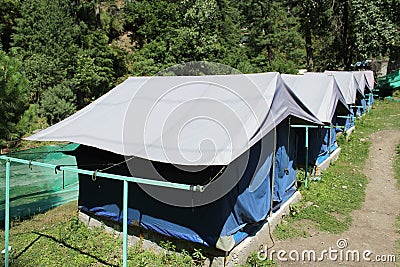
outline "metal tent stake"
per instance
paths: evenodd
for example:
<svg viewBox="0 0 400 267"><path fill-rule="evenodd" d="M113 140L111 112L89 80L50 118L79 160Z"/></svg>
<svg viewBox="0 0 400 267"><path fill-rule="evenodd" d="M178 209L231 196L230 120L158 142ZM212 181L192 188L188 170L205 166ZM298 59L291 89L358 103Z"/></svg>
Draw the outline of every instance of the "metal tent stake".
<svg viewBox="0 0 400 267"><path fill-rule="evenodd" d="M194 191L203 192L205 188L204 186L195 186L184 184L153 180L142 178L131 177L86 170L75 168L33 161L32 161L4 156L0 156L0 160L6 160L6 178L5 211L5 266L9 267L9 220L10 216L9 212L10 206L9 208L10 175L10 165L12 161L24 164L37 166L55 169L63 171L68 171L76 173L89 175L123 181L123 266L127 267L128 251L128 182L132 182L140 184L144 184L190 191Z"/></svg>

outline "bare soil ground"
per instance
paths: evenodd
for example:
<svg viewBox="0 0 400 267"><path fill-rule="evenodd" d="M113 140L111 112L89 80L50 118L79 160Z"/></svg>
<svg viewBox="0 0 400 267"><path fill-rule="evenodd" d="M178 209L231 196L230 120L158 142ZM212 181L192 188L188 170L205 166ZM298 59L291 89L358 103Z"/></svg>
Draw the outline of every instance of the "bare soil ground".
<svg viewBox="0 0 400 267"><path fill-rule="evenodd" d="M391 131L382 131L372 134L371 141L370 155L366 163L365 173L368 177L369 183L367 184L365 201L361 209L352 212L352 225L349 230L341 234L330 234L320 232L316 229L309 231L312 236L307 238L299 238L276 242L275 246L269 252L283 250L288 253L282 257L287 260L280 261L276 252L273 258L280 266L296 266L300 265L311 266L396 266L400 266L400 259L396 258L397 263L391 262L382 263L377 261L385 258L386 255L395 255L395 241L400 239L400 234L397 233L394 225L396 217L400 214L400 191L398 188L393 165L395 154L396 145L400 142L400 131ZM305 260L301 261L303 250L314 250L316 253L316 261L309 261L306 253ZM290 259L290 252L293 259L297 257L296 252L291 252L293 249L299 252L299 261L294 261ZM363 260L363 252L368 250L372 253L364 255L372 261ZM356 255L351 253L357 249L360 256L360 260L358 263ZM328 250L324 255L324 260L319 260L321 254L324 250ZM331 257L328 255L330 249L331 251ZM375 257L381 255L380 259Z"/></svg>

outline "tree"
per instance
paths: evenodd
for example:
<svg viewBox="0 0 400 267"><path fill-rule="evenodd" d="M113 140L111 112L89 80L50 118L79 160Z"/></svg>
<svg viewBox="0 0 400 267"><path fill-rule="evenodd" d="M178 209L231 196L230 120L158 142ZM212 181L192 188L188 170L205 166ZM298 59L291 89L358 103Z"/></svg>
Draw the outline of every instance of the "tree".
<svg viewBox="0 0 400 267"><path fill-rule="evenodd" d="M14 35L12 36L13 54L19 56L23 61L27 76L30 82L31 93L32 97L31 101L35 103L39 103L41 96L48 87L52 87L61 82L70 76L68 68L74 61L74 55L77 53L78 47L75 42L79 28L74 25L73 19L69 14L69 4L65 1L38 0L38 1L29 0L21 2L21 17L16 20L17 22Z"/></svg>
<svg viewBox="0 0 400 267"><path fill-rule="evenodd" d="M40 113L46 117L49 124L54 124L71 115L76 111L76 107L74 103L75 101L75 96L70 88L64 84L60 84L52 87L45 91L41 100L41 104Z"/></svg>
<svg viewBox="0 0 400 267"><path fill-rule="evenodd" d="M4 51L8 51L10 47L11 37L15 23L15 21L19 14L19 4L20 2L16 0L0 0L0 49L2 48Z"/></svg>
<svg viewBox="0 0 400 267"><path fill-rule="evenodd" d="M354 52L354 56L357 60L364 59L374 56L384 56L388 54L389 48L399 40L397 29L393 22L388 18L381 7L382 0L373 1L361 0L353 0L351 9L354 20L353 24L354 26L353 32Z"/></svg>
<svg viewBox="0 0 400 267"><path fill-rule="evenodd" d="M309 71L313 71L315 68L314 63L314 59L315 51L319 49L315 46L319 46L322 40L322 43L330 42L329 37L331 33L332 29L331 14L332 1L328 0L305 0L294 2L291 8L295 14L299 19L300 25L299 30L303 36L305 41L306 61L306 65Z"/></svg>
<svg viewBox="0 0 400 267"><path fill-rule="evenodd" d="M299 32L299 25L298 18L294 16L288 7L286 1L260 1L254 0L249 2L237 1L237 5L242 17L241 22L241 28L246 31L245 44L244 42L250 62L257 67L257 71L276 71L292 73L304 65L304 41Z"/></svg>
<svg viewBox="0 0 400 267"><path fill-rule="evenodd" d="M382 0L380 7L380 8L387 18L390 19L396 28L399 33L400 27L400 0ZM389 53L389 57L388 72L391 72L400 69L400 42L399 38L396 38L394 42L389 48L390 52ZM395 35L398 36L398 34Z"/></svg>
<svg viewBox="0 0 400 267"><path fill-rule="evenodd" d="M372 1L362 0L345 0L341 1L334 1L333 11L334 29L333 36L334 40L330 49L336 56L336 65L342 66L346 69L350 69L353 62L358 61L373 57L380 57L388 55L390 46L397 42L398 38L397 30L394 24L387 15L382 7L383 5L383 0Z"/></svg>
<svg viewBox="0 0 400 267"><path fill-rule="evenodd" d="M13 140L18 139L20 135L17 130L17 125L21 116L28 107L27 103L27 80L21 69L22 62L12 57L9 57L4 51L0 50L0 124L0 139Z"/></svg>
<svg viewBox="0 0 400 267"><path fill-rule="evenodd" d="M28 0L21 3L21 17L17 19L17 23L13 37L13 47L12 52L23 60L23 66L30 82L30 89L31 103L40 103L41 109L46 110L48 101L42 101L43 95L47 94L48 89L53 91L57 88L57 92L61 92L57 86L61 84L71 90L75 95L72 104L78 108L81 108L110 89L118 76L124 75L126 71L121 54L118 49L109 46L110 38L101 27L96 14L100 7L92 1L75 1L59 0L55 1L45 0ZM110 31L108 25L106 31Z"/></svg>
<svg viewBox="0 0 400 267"><path fill-rule="evenodd" d="M236 8L225 0L211 0L207 1L195 0L173 1L148 1L143 0L130 3L125 7L126 29L132 32L131 38L134 45L134 52L130 57L130 72L135 75L151 75L176 64L195 61L213 61L231 65L233 67L248 66L242 63L247 60L244 50L240 45L241 34L238 22L239 15Z"/></svg>

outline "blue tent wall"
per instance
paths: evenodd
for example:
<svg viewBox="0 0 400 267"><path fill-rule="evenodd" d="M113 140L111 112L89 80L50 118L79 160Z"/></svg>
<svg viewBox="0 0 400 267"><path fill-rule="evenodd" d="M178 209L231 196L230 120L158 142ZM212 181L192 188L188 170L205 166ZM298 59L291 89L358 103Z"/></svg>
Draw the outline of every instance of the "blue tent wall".
<svg viewBox="0 0 400 267"><path fill-rule="evenodd" d="M357 99L355 103L356 106L353 111L356 116L361 116L361 115L366 113L367 111L367 104L366 99L362 98L363 99Z"/></svg>
<svg viewBox="0 0 400 267"><path fill-rule="evenodd" d="M370 94L369 92L368 101L368 106L371 107L372 107L374 103L374 99L373 92L371 92Z"/></svg>
<svg viewBox="0 0 400 267"><path fill-rule="evenodd" d="M275 164L274 187L274 201L277 206L287 201L293 194L296 190L296 169L297 155L296 151L298 143L297 129L290 128L288 119L286 119L277 126L277 143Z"/></svg>
<svg viewBox="0 0 400 267"><path fill-rule="evenodd" d="M249 163L242 177L236 186L224 196L216 201L203 206L182 208L163 203L150 196L139 186L133 183L129 183L129 202L128 219L129 223L136 222L146 229L155 231L161 234L202 244L214 248L219 237L233 235L237 243L246 237L249 233L245 226L263 221L269 213L271 205L271 185L270 181L271 161L266 158L260 159L261 142L259 142L250 149ZM98 216L102 216L115 221L121 221L122 182L113 180L97 178L95 182L88 175L80 175L79 196L79 205L82 210L91 212ZM119 155L89 147L82 146L75 151L78 165L91 165L93 170L105 163L123 161L123 157ZM131 175L126 165L112 168L106 171L123 175ZM177 189L176 194L182 193ZM259 159L264 161L258 164Z"/></svg>
<svg viewBox="0 0 400 267"><path fill-rule="evenodd" d="M337 149L338 147L336 140L336 135L337 133L336 128L330 128L330 136L331 140L330 143L329 152L331 153ZM332 123L332 125L336 125L334 124Z"/></svg>
<svg viewBox="0 0 400 267"><path fill-rule="evenodd" d="M348 115L347 113L347 118L339 118L335 116L333 117L332 124L338 126L345 126L344 131L347 131L356 124L354 123L355 119L355 118L353 109L350 109L350 113ZM336 132L343 132L343 129L341 128L336 128Z"/></svg>
<svg viewBox="0 0 400 267"><path fill-rule="evenodd" d="M309 142L308 163L312 166L320 163L326 159L329 155L328 151L329 137L329 129L321 128L309 128ZM298 132L298 138L297 159L297 163L304 166L306 162L305 133L305 128L300 128Z"/></svg>
<svg viewBox="0 0 400 267"><path fill-rule="evenodd" d="M330 154L338 148L336 141L336 128L309 128L309 143L308 162L311 166L320 164L330 156ZM305 128L301 128L297 130L298 139L297 152L297 163L304 166L305 164L306 149L305 146ZM334 126L336 121L336 116L333 123Z"/></svg>
<svg viewBox="0 0 400 267"><path fill-rule="evenodd" d="M160 202L147 194L141 187L133 183L129 183L129 199L128 220L131 224L135 222L145 229L154 231L160 234L202 244L211 247L215 247L219 237L233 236L236 244L240 242L254 231L254 226L264 223L271 208L271 169L272 157L262 154L263 145L274 146L271 142L264 144L260 141L250 149L247 167L239 182L225 195L218 200L202 206L188 207L179 207ZM113 180L98 178L94 181L88 175L79 175L79 207L84 211L116 221L122 221L122 182ZM297 141L295 135L289 139L290 145L288 147L288 124L287 120L277 127L275 174L274 185L274 203L277 207L286 201L296 190L295 183L296 179L295 160L296 153L295 149ZM98 169L106 163L124 161L123 156L93 148L81 145L75 152L78 166L90 166L94 170ZM106 171L122 175L131 175L126 165L111 168ZM195 177L185 183L199 184L204 177ZM175 190L175 194L182 194L181 190Z"/></svg>

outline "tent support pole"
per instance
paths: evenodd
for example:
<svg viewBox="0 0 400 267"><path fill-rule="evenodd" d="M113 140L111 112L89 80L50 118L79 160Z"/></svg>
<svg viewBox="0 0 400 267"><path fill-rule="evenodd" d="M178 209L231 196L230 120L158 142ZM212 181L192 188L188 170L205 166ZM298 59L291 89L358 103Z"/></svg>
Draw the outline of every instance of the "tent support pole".
<svg viewBox="0 0 400 267"><path fill-rule="evenodd" d="M333 125L328 126L324 126L308 125L292 125L289 127L300 128L305 128L306 131L305 136L305 143L306 153L305 158L306 156L305 165L305 188L308 188L308 161L309 143L309 128L329 128L327 129L336 128L346 128L342 126L331 126ZM339 116L337 117L341 117L343 116Z"/></svg>
<svg viewBox="0 0 400 267"><path fill-rule="evenodd" d="M309 128L307 125L305 128L306 132L305 137L306 156L305 169L305 187L307 190L308 186L308 159L309 149L308 138L309 132Z"/></svg>
<svg viewBox="0 0 400 267"><path fill-rule="evenodd" d="M128 181L124 180L123 183L123 267L127 267L128 265L128 259L127 255L128 249Z"/></svg>
<svg viewBox="0 0 400 267"><path fill-rule="evenodd" d="M10 222L9 221L10 217L9 208L9 201L10 195L9 197L10 187L10 160L6 160L6 178L5 207L5 266L8 267L9 265L9 226Z"/></svg>
<svg viewBox="0 0 400 267"><path fill-rule="evenodd" d="M332 142L331 138L332 140L332 128L329 128L328 131L328 155L331 155L331 150ZM333 126L332 124L331 126Z"/></svg>
<svg viewBox="0 0 400 267"><path fill-rule="evenodd" d="M274 146L273 150L272 163L271 186L270 185L271 190L270 207L269 216L272 216L273 210L274 192L275 174L275 169L276 151L276 142L277 144L276 137L276 126L274 129ZM269 223L268 220L267 223ZM290 123L289 126L290 128Z"/></svg>

